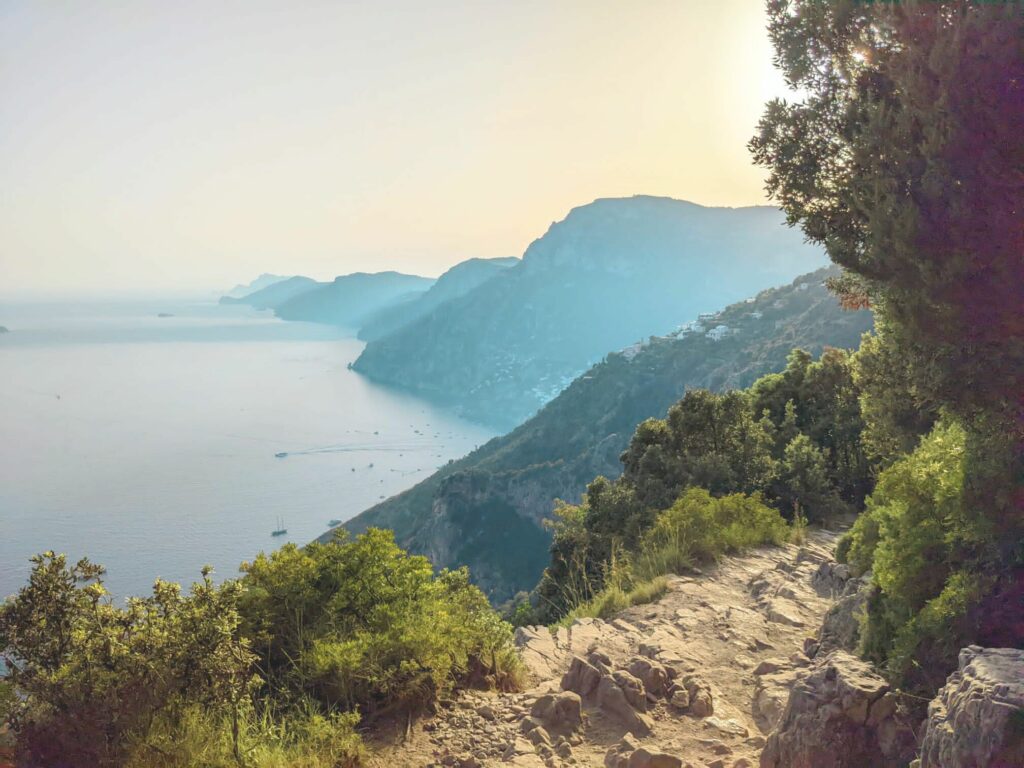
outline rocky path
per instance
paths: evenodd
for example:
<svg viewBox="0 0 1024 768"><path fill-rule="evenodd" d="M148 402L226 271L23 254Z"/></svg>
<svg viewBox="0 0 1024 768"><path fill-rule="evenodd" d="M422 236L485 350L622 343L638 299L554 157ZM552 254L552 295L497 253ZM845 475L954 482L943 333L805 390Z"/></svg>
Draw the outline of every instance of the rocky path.
<svg viewBox="0 0 1024 768"><path fill-rule="evenodd" d="M515 639L536 683L526 692L514 694L467 693L441 707L437 715L414 725L398 743L375 745L371 766L606 766L610 768L738 768L757 765L766 735L779 719L795 677L810 662L804 653L823 617L850 578L846 568L831 561L836 533L816 530L803 545L759 549L744 556L727 559L700 574L672 578L669 591L657 602L628 609L611 621L584 619L553 634L543 627L520 628Z"/></svg>

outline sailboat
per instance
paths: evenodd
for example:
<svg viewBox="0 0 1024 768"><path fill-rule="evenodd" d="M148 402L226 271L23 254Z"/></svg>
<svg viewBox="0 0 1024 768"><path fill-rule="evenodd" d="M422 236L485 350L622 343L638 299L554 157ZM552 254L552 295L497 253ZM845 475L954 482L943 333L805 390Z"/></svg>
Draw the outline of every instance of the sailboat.
<svg viewBox="0 0 1024 768"><path fill-rule="evenodd" d="M272 531L271 535L275 537L287 534L287 530L284 526L282 518L278 517L277 520L277 528Z"/></svg>

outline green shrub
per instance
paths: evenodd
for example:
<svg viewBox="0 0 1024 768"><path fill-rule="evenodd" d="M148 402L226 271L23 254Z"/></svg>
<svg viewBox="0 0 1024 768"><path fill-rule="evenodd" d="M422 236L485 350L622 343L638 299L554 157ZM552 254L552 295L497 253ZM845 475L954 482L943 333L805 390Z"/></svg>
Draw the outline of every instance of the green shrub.
<svg viewBox="0 0 1024 768"><path fill-rule="evenodd" d="M778 511L764 504L760 495L731 494L720 498L714 498L704 489L690 488L669 509L661 513L643 539L639 549L638 566L644 574L675 572L694 563L717 558L724 554L763 544L782 544L788 537L788 527Z"/></svg>
<svg viewBox="0 0 1024 768"><path fill-rule="evenodd" d="M356 713L323 713L313 702L302 702L285 713L265 709L261 714L249 709L239 723L242 763L247 768L354 768L363 754L361 740L355 729L359 719ZM172 720L160 717L152 723L143 741L132 744L127 764L135 768L237 768L240 764L233 751L231 741L232 724L204 710L191 708Z"/></svg>
<svg viewBox="0 0 1024 768"><path fill-rule="evenodd" d="M435 576L427 558L408 555L395 544L391 531L372 529L350 541L340 539L300 550L291 544L244 565L246 591L241 604L244 627L272 684L294 694L310 695L328 706L359 710L366 715L397 707L418 707L457 685L484 683L514 688L521 673L512 647L510 626L499 618L478 588L470 584L467 570L445 571Z"/></svg>
<svg viewBox="0 0 1024 768"><path fill-rule="evenodd" d="M587 617L607 619L632 606L655 602L668 591L668 579L664 576L657 576L632 585L628 589L616 584L607 587L590 600L575 607L557 622L556 626L568 626L577 619Z"/></svg>
<svg viewBox="0 0 1024 768"><path fill-rule="evenodd" d="M50 552L34 557L29 583L0 608L0 647L8 667L8 683L16 691L17 701L7 714L23 762L33 765L130 765L129 746L144 740L153 721L175 722L187 711L200 710L216 720L238 719L254 683L251 651L238 633L237 604L241 588L236 581L215 587L206 568L202 580L183 596L178 585L157 580L150 598L130 598L122 608L107 598L102 582L103 568L83 560L69 567L64 556ZM240 743L228 730L227 743L237 758Z"/></svg>

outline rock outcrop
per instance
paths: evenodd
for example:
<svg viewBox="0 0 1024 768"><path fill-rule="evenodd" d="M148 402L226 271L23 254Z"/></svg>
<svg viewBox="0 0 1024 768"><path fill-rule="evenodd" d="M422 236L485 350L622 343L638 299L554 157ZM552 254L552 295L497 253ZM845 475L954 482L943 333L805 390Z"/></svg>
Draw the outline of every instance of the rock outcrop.
<svg viewBox="0 0 1024 768"><path fill-rule="evenodd" d="M1024 649L985 649L975 646L968 646L960 651L958 668L930 704L921 747L920 768L1018 768L1024 765Z"/></svg>
<svg viewBox="0 0 1024 768"><path fill-rule="evenodd" d="M913 727L900 706L898 696L870 665L844 651L836 651L815 661L795 683L780 720L768 739L760 760L761 768L903 768L916 754L916 740Z"/></svg>

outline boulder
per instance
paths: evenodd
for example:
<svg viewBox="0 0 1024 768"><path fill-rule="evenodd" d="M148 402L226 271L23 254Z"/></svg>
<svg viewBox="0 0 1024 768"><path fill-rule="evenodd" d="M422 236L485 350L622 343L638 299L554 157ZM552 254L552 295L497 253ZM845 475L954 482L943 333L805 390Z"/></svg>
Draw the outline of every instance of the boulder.
<svg viewBox="0 0 1024 768"><path fill-rule="evenodd" d="M817 594L826 597L836 597L843 594L853 575L849 566L845 564L830 561L821 563L812 577L811 584Z"/></svg>
<svg viewBox="0 0 1024 768"><path fill-rule="evenodd" d="M665 692L669 679L668 672L664 666L650 659L642 657L636 657L629 664L627 668L630 673L641 681L646 691L656 696L660 696Z"/></svg>
<svg viewBox="0 0 1024 768"><path fill-rule="evenodd" d="M548 730L565 731L572 731L582 726L582 703L579 695L571 691L563 691L559 693L546 694L535 701L531 709L531 716L539 720Z"/></svg>
<svg viewBox="0 0 1024 768"><path fill-rule="evenodd" d="M797 676L795 670L786 670L771 674L761 675L756 678L754 696L752 704L752 712L755 722L762 731L767 732L773 729L780 719L788 701L792 686Z"/></svg>
<svg viewBox="0 0 1024 768"><path fill-rule="evenodd" d="M594 694L603 674L590 662L576 655L572 660L569 669L561 679L561 688L566 691L572 691L584 698L589 698Z"/></svg>
<svg viewBox="0 0 1024 768"><path fill-rule="evenodd" d="M859 643L860 636L861 616L865 611L871 588L870 584L865 580L852 582L858 588L848 593L836 602L825 614L815 643L806 647L810 656L824 655L836 650L854 651Z"/></svg>
<svg viewBox="0 0 1024 768"><path fill-rule="evenodd" d="M689 704L686 711L696 717L706 717L714 713L714 701L710 685L700 676L692 674L681 678L680 685L687 690Z"/></svg>
<svg viewBox="0 0 1024 768"><path fill-rule="evenodd" d="M661 752L651 750L645 747L641 747L630 754L626 763L626 768L681 768L682 762L680 758Z"/></svg>
<svg viewBox="0 0 1024 768"><path fill-rule="evenodd" d="M529 671L538 678L547 678L556 674L564 656L551 632L544 626L517 627L514 634L514 642L519 650L520 657Z"/></svg>
<svg viewBox="0 0 1024 768"><path fill-rule="evenodd" d="M639 744L636 739L627 734L624 738L610 749L606 754L604 761L605 768L682 768L683 763L681 759L672 755Z"/></svg>
<svg viewBox="0 0 1024 768"><path fill-rule="evenodd" d="M672 691L669 702L672 707L684 711L689 708L690 702L689 693L685 687L679 686L675 686Z"/></svg>
<svg viewBox="0 0 1024 768"><path fill-rule="evenodd" d="M629 755L641 746L635 737L627 733L621 740L610 748L606 754L604 760L605 768L626 768Z"/></svg>
<svg viewBox="0 0 1024 768"><path fill-rule="evenodd" d="M622 689L626 699L633 708L641 712L646 712L647 708L647 700L644 687L641 681L630 673L623 670L618 670L613 673L612 677L616 684Z"/></svg>
<svg viewBox="0 0 1024 768"><path fill-rule="evenodd" d="M920 754L920 768L974 768L982 766L1004 768L1024 766L1024 650L1003 648L987 649L976 646L968 646L960 651L958 669L949 676L946 684L929 705Z"/></svg>
<svg viewBox="0 0 1024 768"><path fill-rule="evenodd" d="M819 657L795 683L778 724L768 738L760 759L761 768L901 768L912 759L916 750L915 734L910 722L888 684L865 662L843 651L837 651L824 657Z"/></svg>
<svg viewBox="0 0 1024 768"><path fill-rule="evenodd" d="M606 676L601 679L596 692L596 698L598 705L603 711L619 720L627 730L636 735L641 736L648 735L652 729L650 720L631 706L623 690L612 677Z"/></svg>

